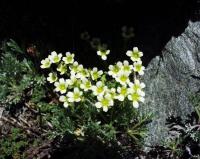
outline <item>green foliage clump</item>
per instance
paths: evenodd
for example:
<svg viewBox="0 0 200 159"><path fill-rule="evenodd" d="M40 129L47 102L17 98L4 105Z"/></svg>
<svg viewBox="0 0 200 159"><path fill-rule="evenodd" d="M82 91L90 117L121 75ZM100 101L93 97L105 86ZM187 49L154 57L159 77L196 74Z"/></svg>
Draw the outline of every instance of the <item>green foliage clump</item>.
<svg viewBox="0 0 200 159"><path fill-rule="evenodd" d="M6 158L20 159L24 158L23 152L29 144L27 140L26 141L27 137L26 134L23 133L23 131L17 128L12 128L10 133L2 138L0 138L0 159L8 159Z"/></svg>
<svg viewBox="0 0 200 159"><path fill-rule="evenodd" d="M74 122L67 113L64 108L59 106L55 104L48 104L44 102L40 102L42 103L39 103L40 111L41 114L43 114L41 117L42 124L44 128L47 127L48 127L47 136L49 139L53 139L57 137L63 138L65 135L69 134L73 134L74 128ZM49 125L47 125L48 123ZM49 128L50 125L50 129Z"/></svg>
<svg viewBox="0 0 200 159"><path fill-rule="evenodd" d="M10 42L3 42L1 50L0 71L0 103L7 106L8 107L14 105L15 105L26 99L25 95L27 91L30 91L32 87L44 85L43 84L45 83L45 78L37 73L35 68L33 62L27 59L25 54L23 50L12 40L8 41Z"/></svg>

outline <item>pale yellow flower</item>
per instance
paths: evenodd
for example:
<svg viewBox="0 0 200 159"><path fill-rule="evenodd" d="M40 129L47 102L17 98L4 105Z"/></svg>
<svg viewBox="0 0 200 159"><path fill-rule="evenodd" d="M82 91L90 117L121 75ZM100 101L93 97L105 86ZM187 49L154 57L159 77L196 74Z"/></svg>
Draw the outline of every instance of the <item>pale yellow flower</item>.
<svg viewBox="0 0 200 159"><path fill-rule="evenodd" d="M96 108L99 108L97 109L102 108L103 108L103 111L106 112L108 111L109 107L113 106L114 104L114 102L110 94L107 94L103 96L97 96L98 101L99 102L95 103Z"/></svg>
<svg viewBox="0 0 200 159"><path fill-rule="evenodd" d="M74 92L69 92L67 93L68 101L71 102L80 102L82 98L83 92L78 89L80 88L75 87L73 91Z"/></svg>
<svg viewBox="0 0 200 159"><path fill-rule="evenodd" d="M142 66L142 61L138 61L134 63L134 71L138 73L140 75L144 75L144 72L145 68L146 67Z"/></svg>
<svg viewBox="0 0 200 159"><path fill-rule="evenodd" d="M107 91L107 86L104 85L102 81L98 81L96 84L96 86L92 86L91 88L93 92L94 95L97 96L102 95L106 92L104 91Z"/></svg>
<svg viewBox="0 0 200 159"><path fill-rule="evenodd" d="M51 62L50 62L49 58L45 58L45 59L41 61L41 66L40 67L44 69L47 68L49 68L51 66Z"/></svg>
<svg viewBox="0 0 200 159"><path fill-rule="evenodd" d="M128 94L128 98L131 102L132 100L133 107L138 108L139 106L139 102L144 102L144 97L139 94L136 92L133 93L129 95Z"/></svg>
<svg viewBox="0 0 200 159"><path fill-rule="evenodd" d="M63 60L65 64L72 64L74 61L74 54L69 52L67 52L65 57L63 57L63 59L61 60Z"/></svg>
<svg viewBox="0 0 200 159"><path fill-rule="evenodd" d="M67 66L63 63L60 63L58 66L57 71L59 71L61 75L65 74L67 70Z"/></svg>
<svg viewBox="0 0 200 159"><path fill-rule="evenodd" d="M99 70L98 72L98 70L95 66L90 72L92 80L96 80L101 77L101 76L103 73L103 71Z"/></svg>
<svg viewBox="0 0 200 159"><path fill-rule="evenodd" d="M133 50L128 50L126 53L126 55L130 57L132 61L136 62L134 61L139 61L142 59L140 59L143 55L144 54L140 51L139 51L137 47L134 47Z"/></svg>
<svg viewBox="0 0 200 159"><path fill-rule="evenodd" d="M50 57L49 58L51 62L52 63L56 63L60 62L62 56L61 52L60 54L58 54L54 51L50 53L52 54L48 56Z"/></svg>
<svg viewBox="0 0 200 159"><path fill-rule="evenodd" d="M64 80L64 78L60 78L62 79L59 79L59 81L54 83L55 87L56 87L55 90L56 92L60 92L62 94L66 93L68 85L69 85L68 81Z"/></svg>
<svg viewBox="0 0 200 159"><path fill-rule="evenodd" d="M107 60L107 55L110 54L110 50L100 50L102 51L97 51L97 55L99 55L100 56L102 60Z"/></svg>
<svg viewBox="0 0 200 159"><path fill-rule="evenodd" d="M55 73L49 73L49 77L47 77L47 82L48 80L51 84L52 83L56 82L58 78L57 79L57 74Z"/></svg>

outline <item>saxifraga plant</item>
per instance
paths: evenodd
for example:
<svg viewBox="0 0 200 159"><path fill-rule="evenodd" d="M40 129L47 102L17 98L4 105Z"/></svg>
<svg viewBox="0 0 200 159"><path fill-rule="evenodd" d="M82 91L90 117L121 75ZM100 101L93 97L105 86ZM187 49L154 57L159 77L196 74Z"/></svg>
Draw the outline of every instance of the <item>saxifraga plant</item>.
<svg viewBox="0 0 200 159"><path fill-rule="evenodd" d="M95 138L108 145L115 145L122 146L127 145L138 150L146 133L146 125L150 120L150 114L142 117L137 109L139 106L139 102L144 102L144 97L145 95L144 90L145 84L139 80L140 76L144 74L144 67L142 64L141 58L144 54L135 47L132 50L127 51L126 55L130 57L132 63L130 63L126 60L122 62L120 61L113 65L109 65L108 71L99 70L95 67L91 69L89 68L85 68L74 59L75 55L74 53L67 52L65 56L61 53L52 52L48 57L41 61L41 68L49 70L47 81L54 85L54 92L57 92L60 102L62 102L65 108L69 118L73 120L75 128L72 134L74 134L79 141L85 141L91 138ZM97 51L97 54L105 61L110 53L110 50L103 50L105 49Z"/></svg>
<svg viewBox="0 0 200 159"><path fill-rule="evenodd" d="M30 143L28 143L26 134L21 130L17 128L12 128L11 131L6 137L0 138L0 159L5 159L10 158L17 159L21 159L25 157L23 154L24 151L26 147Z"/></svg>
<svg viewBox="0 0 200 159"><path fill-rule="evenodd" d="M51 86L47 84L44 78L35 68L33 62L29 59L23 50L12 40L11 41L3 43L2 47L0 76L1 90L0 94L1 98L0 101L10 115L2 117L4 123L20 130L18 135L26 134L23 141L27 141L25 148L16 149L16 154L13 150L10 155L19 154L28 158L44 158L48 156L57 157L59 153L67 156L78 156L84 158L97 158L98 155L101 158L116 158L113 152L120 153L122 158L126 157L125 151L130 151L135 152L139 150L146 132L146 123L150 120L150 115L142 116L136 108L139 106L139 102L144 100L144 93L143 89L145 85L139 81L139 76L143 74L144 68L141 61L142 54L136 47L132 51L128 51L127 54L134 63L130 65L128 61L118 62L114 65L109 65L109 72L101 71L96 68L90 69L86 69L81 65L74 61L73 54L67 52L66 58L60 58L59 63L54 63L50 60L56 60L55 52L44 62L41 67L48 67L48 59L54 72L50 73L47 80L57 85L55 93L50 90ZM110 50L102 50L97 53L105 61ZM63 108L58 101L58 98L64 104ZM8 151L12 147L3 147ZM68 90L63 89L66 85ZM76 152L72 150L79 148ZM95 154L92 156L88 156L88 154ZM62 77L65 84L62 84ZM6 134L2 134L3 139ZM64 91L67 93L60 94ZM59 71L56 75L55 71ZM7 139L10 140L10 135ZM63 154L65 152L69 154Z"/></svg>

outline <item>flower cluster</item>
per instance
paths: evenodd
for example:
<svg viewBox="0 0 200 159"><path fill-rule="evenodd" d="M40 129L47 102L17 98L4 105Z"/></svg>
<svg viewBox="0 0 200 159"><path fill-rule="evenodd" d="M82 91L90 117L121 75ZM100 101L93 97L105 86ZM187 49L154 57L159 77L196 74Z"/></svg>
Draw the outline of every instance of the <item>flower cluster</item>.
<svg viewBox="0 0 200 159"><path fill-rule="evenodd" d="M126 55L130 57L131 63L126 60L122 62L120 61L113 65L109 65L108 71L99 70L95 67L91 69L85 68L75 60L75 56L73 53L67 52L64 57L60 52L59 54L54 51L48 57L41 61L41 68L45 69L50 68L53 64L57 66L57 74L55 71L51 72L47 78L47 80L55 86L55 91L60 94L59 100L64 103L64 107L73 106L77 102L85 102L89 95L96 102L92 105L98 109L102 109L105 113L113 106L116 101L122 102L126 100L132 102L133 107L138 108L139 106L139 102L144 102L144 98L145 94L143 90L145 84L139 81L139 76L144 74L144 70L145 68L142 64L141 58L144 54L135 47L131 50L127 51ZM97 55L101 56L102 60L106 60L110 50L106 50L104 51L98 51ZM106 84L108 83L113 83L110 85Z"/></svg>

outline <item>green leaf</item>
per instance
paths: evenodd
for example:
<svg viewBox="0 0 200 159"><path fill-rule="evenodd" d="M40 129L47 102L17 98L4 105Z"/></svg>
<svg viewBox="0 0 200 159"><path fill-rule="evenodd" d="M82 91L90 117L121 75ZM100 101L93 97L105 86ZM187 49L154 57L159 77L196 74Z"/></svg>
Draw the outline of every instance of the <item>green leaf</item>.
<svg viewBox="0 0 200 159"><path fill-rule="evenodd" d="M23 51L22 50L14 40L10 39L11 40L6 43L8 46L8 48L9 46L11 50L19 53L23 54Z"/></svg>

